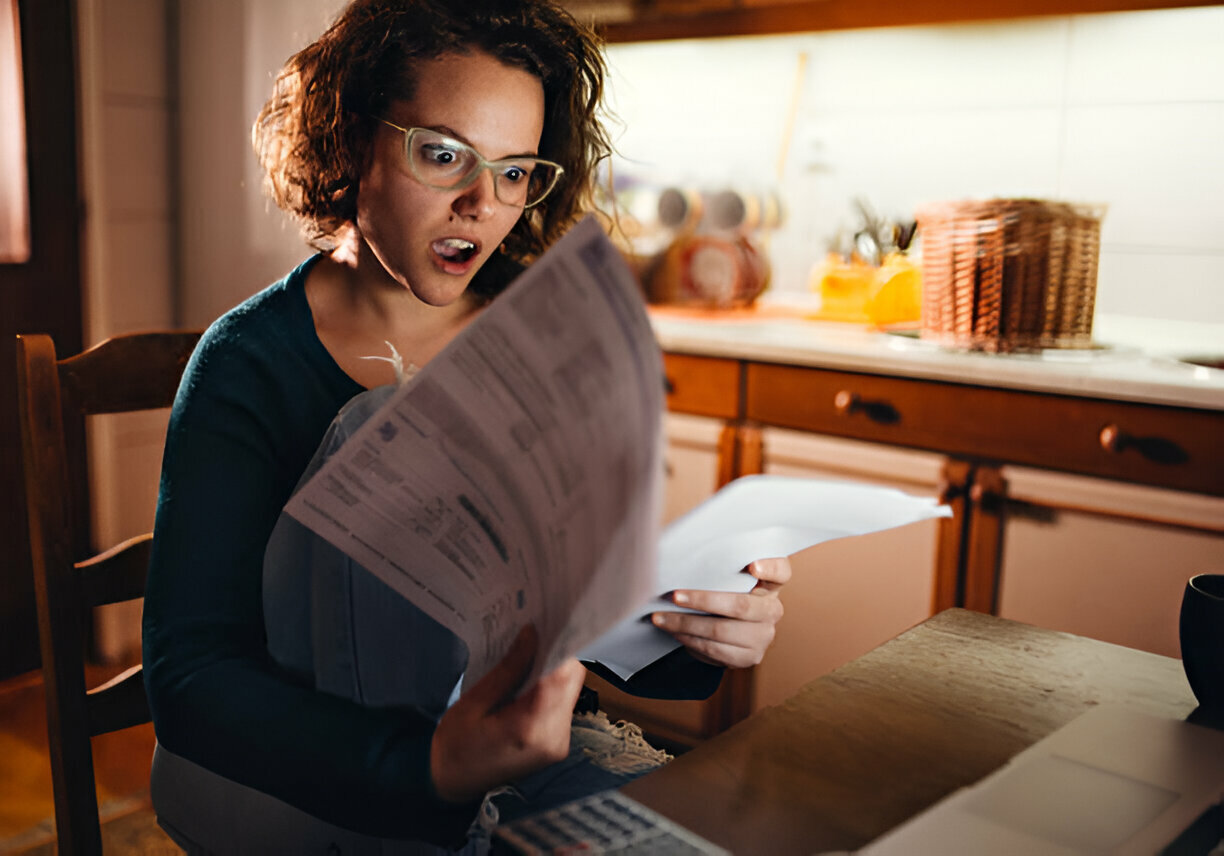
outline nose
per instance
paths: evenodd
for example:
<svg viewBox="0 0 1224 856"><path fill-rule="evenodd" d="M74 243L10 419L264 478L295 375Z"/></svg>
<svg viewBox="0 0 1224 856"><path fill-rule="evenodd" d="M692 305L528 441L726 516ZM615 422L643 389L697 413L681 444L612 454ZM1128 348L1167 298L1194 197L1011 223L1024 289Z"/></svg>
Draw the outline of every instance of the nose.
<svg viewBox="0 0 1224 856"><path fill-rule="evenodd" d="M493 172L487 168L482 170L477 179L460 194L453 202L453 208L458 215L477 220L485 220L495 212L497 203Z"/></svg>

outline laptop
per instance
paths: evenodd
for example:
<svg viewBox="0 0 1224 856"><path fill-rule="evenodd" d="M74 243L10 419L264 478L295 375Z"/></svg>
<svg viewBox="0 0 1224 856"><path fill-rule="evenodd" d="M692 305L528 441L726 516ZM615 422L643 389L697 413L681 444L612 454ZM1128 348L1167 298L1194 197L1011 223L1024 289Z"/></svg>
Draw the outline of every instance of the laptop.
<svg viewBox="0 0 1224 856"><path fill-rule="evenodd" d="M1224 856L1224 732L1116 706L1100 706L1087 712L1019 754L999 770L974 785L956 792L859 851L860 856L925 856L929 854L1006 854L1017 856L1082 856L1089 853L1116 856Z"/></svg>

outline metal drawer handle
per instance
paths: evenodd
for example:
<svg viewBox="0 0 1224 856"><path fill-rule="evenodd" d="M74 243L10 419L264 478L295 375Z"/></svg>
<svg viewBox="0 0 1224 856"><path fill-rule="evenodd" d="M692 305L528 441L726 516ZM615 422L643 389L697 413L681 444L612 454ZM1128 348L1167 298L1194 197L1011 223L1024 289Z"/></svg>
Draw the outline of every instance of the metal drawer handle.
<svg viewBox="0 0 1224 856"><path fill-rule="evenodd" d="M848 417L856 413L863 413L867 418L876 423L889 425L898 423L900 419L900 413L888 401L870 401L862 399L857 393L843 389L836 393L833 400L834 408L840 415Z"/></svg>
<svg viewBox="0 0 1224 856"><path fill-rule="evenodd" d="M1144 458L1155 463L1169 465L1182 464L1189 460L1189 456L1179 444L1172 440L1158 436L1142 437L1127 432L1114 423L1109 423L1101 429L1098 436L1099 444L1104 451L1111 454L1119 454L1133 448Z"/></svg>

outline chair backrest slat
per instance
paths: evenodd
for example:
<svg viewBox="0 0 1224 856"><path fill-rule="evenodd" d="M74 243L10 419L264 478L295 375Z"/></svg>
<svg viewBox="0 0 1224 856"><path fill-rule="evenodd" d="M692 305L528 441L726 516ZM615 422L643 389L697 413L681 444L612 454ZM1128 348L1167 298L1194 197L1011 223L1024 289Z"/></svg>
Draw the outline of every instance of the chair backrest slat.
<svg viewBox="0 0 1224 856"><path fill-rule="evenodd" d="M88 704L91 736L117 731L147 722L149 718L147 699L141 667L134 666L104 685L88 692Z"/></svg>
<svg viewBox="0 0 1224 856"><path fill-rule="evenodd" d="M75 564L79 577L82 603L86 606L100 606L138 598L143 596L151 549L152 537L151 532L132 538L101 554Z"/></svg>
<svg viewBox="0 0 1224 856"><path fill-rule="evenodd" d="M162 332L114 337L76 356L57 361L52 338L40 334L17 337L17 387L26 501L44 681L58 844L60 854L101 856L101 843L90 736L149 721L149 713L139 666L107 685L87 694L84 669L86 611L93 606L142 596L152 536L145 534L79 563L73 555L74 534L68 499L87 474L71 472L65 439L65 414L100 414L157 408L172 405L182 371L199 338L199 332Z"/></svg>
<svg viewBox="0 0 1224 856"><path fill-rule="evenodd" d="M179 381L199 334L164 332L111 338L75 356L62 360L59 365L60 382L66 404L81 413L98 414L161 408L172 405ZM121 385L113 382L115 377L125 377L128 381Z"/></svg>

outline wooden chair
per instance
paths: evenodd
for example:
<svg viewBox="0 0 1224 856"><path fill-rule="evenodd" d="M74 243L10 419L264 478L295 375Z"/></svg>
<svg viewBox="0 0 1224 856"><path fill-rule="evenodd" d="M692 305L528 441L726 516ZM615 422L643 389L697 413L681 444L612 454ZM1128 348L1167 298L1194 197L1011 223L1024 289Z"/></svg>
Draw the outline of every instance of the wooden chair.
<svg viewBox="0 0 1224 856"><path fill-rule="evenodd" d="M199 338L199 332L158 332L116 336L75 356L57 360L53 341L47 335L22 335L17 338L17 385L29 534L37 607L59 854L102 854L101 837L90 737L150 721L140 665L87 692L84 663L88 609L143 596L152 535L145 533L88 558L72 556L74 540L69 498L86 473L72 471L65 444L64 417L162 408L171 405L184 367Z"/></svg>

